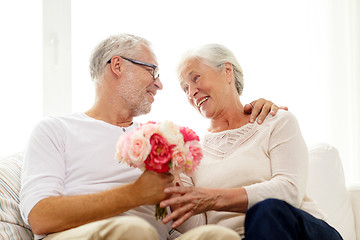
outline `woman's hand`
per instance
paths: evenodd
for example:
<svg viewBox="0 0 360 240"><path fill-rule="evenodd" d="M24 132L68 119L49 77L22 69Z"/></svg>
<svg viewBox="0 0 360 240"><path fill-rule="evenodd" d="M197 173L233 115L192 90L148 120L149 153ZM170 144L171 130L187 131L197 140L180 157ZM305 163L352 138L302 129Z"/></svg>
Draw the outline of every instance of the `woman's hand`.
<svg viewBox="0 0 360 240"><path fill-rule="evenodd" d="M269 111L272 116L275 116L278 110L279 109L288 110L288 107L279 107L275 104L274 103L263 98L254 101L249 104L244 105L244 112L250 114L251 112L250 121L252 123L254 122L256 118L258 118L257 120L258 124L261 124L269 113Z"/></svg>
<svg viewBox="0 0 360 240"><path fill-rule="evenodd" d="M163 191L167 194L171 194L171 198L164 200L160 203L160 207L166 207L170 206L173 211L163 219L163 223L167 223L174 219L172 226L174 229L183 223L192 216L201 213L211 210L214 210L218 195L216 189L209 189L190 187L171 187L167 188Z"/></svg>

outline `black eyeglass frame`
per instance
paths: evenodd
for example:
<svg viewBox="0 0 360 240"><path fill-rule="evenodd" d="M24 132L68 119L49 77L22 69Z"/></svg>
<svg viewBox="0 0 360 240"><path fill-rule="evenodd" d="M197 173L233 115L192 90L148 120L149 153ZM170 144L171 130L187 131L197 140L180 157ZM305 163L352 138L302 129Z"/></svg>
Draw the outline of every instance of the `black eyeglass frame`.
<svg viewBox="0 0 360 240"><path fill-rule="evenodd" d="M158 66L148 63L132 59L121 56L120 56L121 58L126 60L134 64L136 64L149 67L153 69L153 72L150 74L152 75L154 80L157 80L155 79L159 78L159 70ZM107 63L111 63L111 59L107 61Z"/></svg>

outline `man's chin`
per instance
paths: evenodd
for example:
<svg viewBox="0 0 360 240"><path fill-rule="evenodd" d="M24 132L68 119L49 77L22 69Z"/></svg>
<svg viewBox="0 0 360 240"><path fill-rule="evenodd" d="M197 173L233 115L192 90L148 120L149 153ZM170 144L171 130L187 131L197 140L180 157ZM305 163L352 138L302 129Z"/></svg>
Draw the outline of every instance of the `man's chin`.
<svg viewBox="0 0 360 240"><path fill-rule="evenodd" d="M151 104L147 105L140 106L139 108L138 108L134 110L134 117L147 114L150 113L151 109Z"/></svg>

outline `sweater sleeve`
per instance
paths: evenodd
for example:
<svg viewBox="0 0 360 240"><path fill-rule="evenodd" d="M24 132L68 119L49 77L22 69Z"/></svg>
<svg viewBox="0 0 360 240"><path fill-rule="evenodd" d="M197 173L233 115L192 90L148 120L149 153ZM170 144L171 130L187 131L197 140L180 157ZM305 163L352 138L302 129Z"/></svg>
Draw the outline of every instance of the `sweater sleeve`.
<svg viewBox="0 0 360 240"><path fill-rule="evenodd" d="M261 201L270 198L274 198L283 200L296 207L300 207L305 194L307 181L308 161L308 151L300 130L297 120L291 113L285 112L276 120L272 129L271 129L268 149L271 171L271 179L263 182L250 185L245 187L248 197L248 208Z"/></svg>

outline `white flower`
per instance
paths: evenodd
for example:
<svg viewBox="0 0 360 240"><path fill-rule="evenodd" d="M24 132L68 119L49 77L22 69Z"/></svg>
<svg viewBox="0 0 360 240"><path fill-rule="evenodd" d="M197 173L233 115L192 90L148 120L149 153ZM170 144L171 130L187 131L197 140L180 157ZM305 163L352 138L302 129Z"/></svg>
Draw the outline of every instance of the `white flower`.
<svg viewBox="0 0 360 240"><path fill-rule="evenodd" d="M168 144L180 146L182 146L184 145L184 141L183 136L179 130L179 128L177 125L170 121L165 121L161 123L159 128L158 130L160 135L161 135L167 140Z"/></svg>

